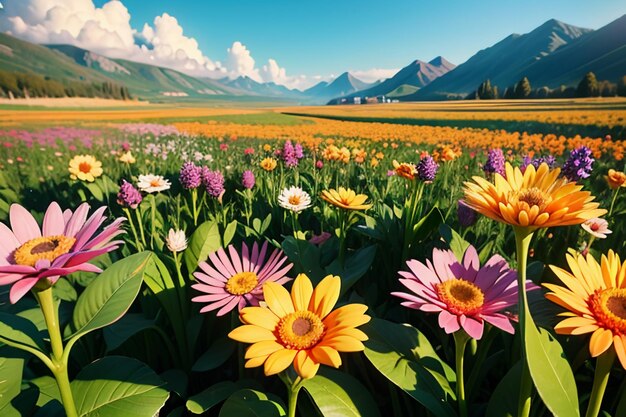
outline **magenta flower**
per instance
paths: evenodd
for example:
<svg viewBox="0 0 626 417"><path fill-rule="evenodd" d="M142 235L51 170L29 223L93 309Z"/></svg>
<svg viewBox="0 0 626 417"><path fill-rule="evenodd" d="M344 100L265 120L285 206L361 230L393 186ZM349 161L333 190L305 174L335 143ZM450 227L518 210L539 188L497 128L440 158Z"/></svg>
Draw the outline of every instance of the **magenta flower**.
<svg viewBox="0 0 626 417"><path fill-rule="evenodd" d="M22 206L14 203L10 208L10 228L0 222L0 286L13 284L10 290L10 302L15 303L36 286L40 289L50 288L60 277L78 271L101 272L100 268L88 263L91 259L117 248L123 241L111 241L114 237L124 232L120 228L120 224L126 219L118 218L98 234L93 236L106 218L103 214L107 207L101 207L88 218L89 204L83 203L73 212L68 209L63 212L57 202L52 202L46 211L41 229L31 214Z"/></svg>
<svg viewBox="0 0 626 417"><path fill-rule="evenodd" d="M401 276L400 282L413 293L394 292L393 295L404 299L403 306L427 312L439 313L439 325L449 334L457 331L463 328L471 338L480 339L483 333L484 321L509 333L515 333L511 322L512 316L505 310L516 304L518 299L517 276L515 270L510 269L508 263L499 255L492 256L484 266L480 268L478 255L474 246L469 246L464 255L462 263L458 261L452 251L433 249L433 261L427 260L426 265L416 260L406 261L410 271L398 271ZM526 291L539 288L530 281L526 281Z"/></svg>
<svg viewBox="0 0 626 417"><path fill-rule="evenodd" d="M263 297L262 285L267 282L275 282L282 285L291 280L285 274L293 267L291 263L285 265L287 258L282 250L275 249L266 261L268 241L264 243L259 250L259 244L254 242L251 254L246 243L242 244L241 257L232 244L228 246L229 257L224 249L211 253L207 262L200 262L199 267L204 272L195 272L194 275L200 282L191 286L195 289L206 294L194 297L191 301L209 303L200 310L201 313L219 309L216 316L222 316L238 306L239 311L247 305L258 306Z"/></svg>

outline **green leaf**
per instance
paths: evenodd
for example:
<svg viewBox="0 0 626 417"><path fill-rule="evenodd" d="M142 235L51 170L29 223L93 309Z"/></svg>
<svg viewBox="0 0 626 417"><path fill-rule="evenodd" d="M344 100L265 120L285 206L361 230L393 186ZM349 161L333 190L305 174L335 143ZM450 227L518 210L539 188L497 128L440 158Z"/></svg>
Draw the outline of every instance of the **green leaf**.
<svg viewBox="0 0 626 417"><path fill-rule="evenodd" d="M22 376L24 365L24 358L8 358L0 357L0 415L5 415L9 410L13 408L11 401L20 394L22 381Z"/></svg>
<svg viewBox="0 0 626 417"><path fill-rule="evenodd" d="M149 319L140 313L135 313L131 314L127 314L113 324L105 328L103 332L107 348L107 353L119 347L131 337L145 330L152 328L155 324L154 320Z"/></svg>
<svg viewBox="0 0 626 417"><path fill-rule="evenodd" d="M450 382L455 382L455 372L438 357L428 339L420 332L411 326L392 323L385 320L375 318L361 328L368 335L369 340L365 342L365 355L375 368L396 385L419 402L436 416L454 417L456 413L449 403L449 399L455 399L455 394L450 386Z"/></svg>
<svg viewBox="0 0 626 417"><path fill-rule="evenodd" d="M321 264L321 258L320 249L307 241L301 240L296 240L293 236L288 236L282 242L281 247L289 259L289 261L294 263L294 272L301 272L306 274L312 281L315 285L317 283L328 274L323 268Z"/></svg>
<svg viewBox="0 0 626 417"><path fill-rule="evenodd" d="M118 356L109 356L96 361L83 368L72 382L71 387L79 416L102 417L150 417L155 416L165 403L169 395L163 387L164 383L148 366L135 359Z"/></svg>
<svg viewBox="0 0 626 417"><path fill-rule="evenodd" d="M232 240L236 232L238 223L237 220L234 220L228 224L224 232L223 239L223 247L226 247Z"/></svg>
<svg viewBox="0 0 626 417"><path fill-rule="evenodd" d="M417 222L413 227L413 233L415 236L419 236L419 240L422 241L433 231L439 227L444 221L443 216L441 212L438 207L432 207L430 211Z"/></svg>
<svg viewBox="0 0 626 417"><path fill-rule="evenodd" d="M66 278L60 278L55 284L52 288L53 288L53 294L61 300L70 302L77 301L78 295L74 288Z"/></svg>
<svg viewBox="0 0 626 417"><path fill-rule="evenodd" d="M27 319L16 315L0 312L0 341L10 346L24 350L33 349L45 354L45 345L43 339L34 323Z"/></svg>
<svg viewBox="0 0 626 417"><path fill-rule="evenodd" d="M439 231L444 240L449 244L450 248L458 260L462 260L464 254L466 250L470 245L470 243L466 241L455 231L446 224L441 224L439 227Z"/></svg>
<svg viewBox="0 0 626 417"><path fill-rule="evenodd" d="M187 373L182 370L178 369L170 369L160 374L160 376L166 383L165 387L167 391L176 393L179 397L183 398L187 398L187 391L189 380Z"/></svg>
<svg viewBox="0 0 626 417"><path fill-rule="evenodd" d="M279 399L272 395L249 389L244 389L236 392L227 399L221 409L219 415L221 417L279 417L286 416L285 410Z"/></svg>
<svg viewBox="0 0 626 417"><path fill-rule="evenodd" d="M341 277L341 294L345 294L347 290L351 287L361 278L362 278L369 269L374 259L376 253L377 245L371 245L358 250L349 256L346 260L342 270L340 261L337 259L330 264L326 269L328 274L337 275Z"/></svg>
<svg viewBox="0 0 626 417"><path fill-rule="evenodd" d="M208 221L200 225L192 235L189 241L188 247L184 253L184 259L188 271L192 272L198 269L198 262L206 261L210 253L218 250L221 246L221 237L218 225L218 223L214 221Z"/></svg>
<svg viewBox="0 0 626 417"><path fill-rule="evenodd" d="M231 381L223 381L213 385L199 393L189 398L186 403L186 407L191 413L198 414L202 414L221 402L227 399L231 395L240 389L238 385Z"/></svg>
<svg viewBox="0 0 626 417"><path fill-rule="evenodd" d="M214 342L205 353L201 355L192 367L192 371L199 372L203 372L215 369L225 363L235 350L237 345L233 340L223 337Z"/></svg>
<svg viewBox="0 0 626 417"><path fill-rule="evenodd" d="M359 417L379 417L380 415L378 408L371 395L363 385L356 379L350 375L342 372L330 369L323 368L315 377L304 382L303 387L309 394L324 417L346 417L350 416Z"/></svg>
<svg viewBox="0 0 626 417"><path fill-rule="evenodd" d="M520 383L522 372L521 362L518 362L510 369L494 390L490 398L487 408L486 417L516 417L518 410Z"/></svg>
<svg viewBox="0 0 626 417"><path fill-rule="evenodd" d="M98 184L94 183L85 182L84 184L96 200L100 201L104 201L104 195L102 190Z"/></svg>
<svg viewBox="0 0 626 417"><path fill-rule="evenodd" d="M153 256L152 252L145 251L120 260L106 270L88 286L79 298L75 306L71 327L73 334L70 338L75 340L92 331L106 326L120 319L130 307L135 299L141 287L144 270Z"/></svg>
<svg viewBox="0 0 626 417"><path fill-rule="evenodd" d="M33 379L29 381L36 386L39 390L39 397L37 401L37 406L41 407L48 403L48 402L56 400L60 402L61 398L60 392L56 381L53 377L46 375Z"/></svg>
<svg viewBox="0 0 626 417"><path fill-rule="evenodd" d="M572 370L558 341L545 329L538 329L534 323L528 309L526 309L526 318L524 327L525 333L524 339L526 360L535 386L546 406L554 416L561 417L579 416L578 398L576 384Z"/></svg>

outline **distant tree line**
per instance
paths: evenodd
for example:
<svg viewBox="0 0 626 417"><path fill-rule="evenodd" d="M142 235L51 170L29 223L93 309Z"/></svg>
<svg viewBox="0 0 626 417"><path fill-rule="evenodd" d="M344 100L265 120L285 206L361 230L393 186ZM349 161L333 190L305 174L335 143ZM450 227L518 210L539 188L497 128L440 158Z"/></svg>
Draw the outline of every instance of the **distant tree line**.
<svg viewBox="0 0 626 417"><path fill-rule="evenodd" d="M519 82L514 85L507 88L500 94L497 86L492 86L490 80L488 79L481 83L476 90L466 97L468 99L496 99L500 98L507 99L531 99L554 98L597 97L626 96L626 76L622 77L617 84L609 81L598 81L593 72L588 72L581 80L577 87L560 85L560 87L553 89L543 86L533 90L527 77L523 77Z"/></svg>
<svg viewBox="0 0 626 417"><path fill-rule="evenodd" d="M21 73L4 71L0 70L0 96L8 98L63 97L93 97L123 100L133 99L126 86L106 81L101 83L97 82L86 82L65 80L59 81L50 78L31 73Z"/></svg>

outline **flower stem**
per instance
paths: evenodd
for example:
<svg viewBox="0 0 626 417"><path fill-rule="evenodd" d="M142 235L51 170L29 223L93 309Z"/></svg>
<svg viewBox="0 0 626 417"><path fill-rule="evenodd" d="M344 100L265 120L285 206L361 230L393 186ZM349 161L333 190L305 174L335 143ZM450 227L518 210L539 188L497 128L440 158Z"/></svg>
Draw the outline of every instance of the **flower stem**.
<svg viewBox="0 0 626 417"><path fill-rule="evenodd" d="M531 240L533 236L533 232L525 228L520 228L514 227L516 246L518 281L518 301L521 353L522 374L520 384L518 407L518 417L528 417L530 413L531 401L532 381L527 361L525 347L525 326L527 318L530 314L526 292L526 282L527 258Z"/></svg>
<svg viewBox="0 0 626 417"><path fill-rule="evenodd" d="M607 217L611 217L616 200L620 190L623 187L619 186L621 187L617 187L613 195L612 201L610 207Z"/></svg>
<svg viewBox="0 0 626 417"><path fill-rule="evenodd" d="M197 192L197 188L195 188L191 190L192 204L193 216L194 222L194 226L197 226L198 214L197 199L198 195Z"/></svg>
<svg viewBox="0 0 626 417"><path fill-rule="evenodd" d="M153 251L154 249L154 243L156 216L156 200L154 194L150 194L151 210L151 226L150 247Z"/></svg>
<svg viewBox="0 0 626 417"><path fill-rule="evenodd" d="M295 417L296 413L297 403L297 399L299 391L302 387L304 380L298 376L289 389L288 394L288 412L287 417Z"/></svg>
<svg viewBox="0 0 626 417"><path fill-rule="evenodd" d="M460 417L467 417L467 405L465 397L464 378L464 372L463 368L464 358L464 354L467 342L471 339L463 329L462 329L454 333L455 347L456 375L456 391Z"/></svg>
<svg viewBox="0 0 626 417"><path fill-rule="evenodd" d="M125 208L123 209L126 215L132 231L135 242L136 247L138 251L138 252L142 252L143 248L139 240L137 232L129 209Z"/></svg>
<svg viewBox="0 0 626 417"><path fill-rule="evenodd" d="M40 305L49 334L52 352L51 358L53 367L51 369L57 383L63 404L67 417L78 417L70 385L67 369L67 363L63 360L64 356L63 346L58 316L58 310L55 304L52 294L52 286L42 291L34 291L36 297Z"/></svg>
<svg viewBox="0 0 626 417"><path fill-rule="evenodd" d="M599 414L603 397L608 381L611 369L616 355L613 347L611 347L596 359L596 366L592 391L589 402L586 414L586 417L597 417Z"/></svg>
<svg viewBox="0 0 626 417"><path fill-rule="evenodd" d="M146 242L144 230L143 223L141 216L140 210L138 207L135 211L136 217L138 222L138 226L140 230L142 245L143 248L147 247L146 246Z"/></svg>

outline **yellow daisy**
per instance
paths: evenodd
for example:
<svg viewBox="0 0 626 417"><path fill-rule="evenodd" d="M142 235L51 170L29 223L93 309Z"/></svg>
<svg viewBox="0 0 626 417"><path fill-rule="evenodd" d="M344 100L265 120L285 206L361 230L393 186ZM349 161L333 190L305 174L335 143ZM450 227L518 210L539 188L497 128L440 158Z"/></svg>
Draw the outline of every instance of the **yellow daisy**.
<svg viewBox="0 0 626 417"><path fill-rule="evenodd" d="M103 173L102 163L93 156L89 155L76 155L69 163L70 178L75 180L78 179L84 181L92 182Z"/></svg>
<svg viewBox="0 0 626 417"><path fill-rule="evenodd" d="M567 271L555 266L550 266L552 270L566 287L553 284L543 284L551 291L545 297L570 311L559 314L566 318L556 325L555 329L558 334L577 335L592 333L589 346L591 356L597 357L613 346L623 368L626 369L626 262L620 263L620 257L611 250L606 255L602 255L600 265L589 253L586 258L579 254L574 256L567 254L567 261L571 272Z"/></svg>
<svg viewBox="0 0 626 417"><path fill-rule="evenodd" d="M273 158L268 157L263 159L260 163L260 167L266 171L273 171L277 166L277 161Z"/></svg>
<svg viewBox="0 0 626 417"><path fill-rule="evenodd" d="M321 195L322 199L335 206L349 210L366 210L372 207L372 204L364 204L368 198L368 196L364 194L356 194L353 190L341 187L337 190L333 189L327 190L323 190Z"/></svg>
<svg viewBox="0 0 626 417"><path fill-rule="evenodd" d="M581 191L582 186L563 178L559 178L560 169L550 170L547 164L541 164L537 170L530 164L523 174L518 167L513 168L510 164L506 162L506 177L496 173L494 177L494 184L478 176L473 177L474 182L465 182L465 201L471 208L488 217L500 222L532 230L542 228L580 224L591 218L599 217L605 214L606 210L598 208L599 203L593 202L594 198L588 191Z"/></svg>
<svg viewBox="0 0 626 417"><path fill-rule="evenodd" d="M321 363L338 368L342 363L339 352L355 352L364 350L363 341L368 339L364 332L355 328L370 321L370 317L364 314L368 307L362 304L349 304L332 311L339 297L341 281L339 277L328 275L313 289L312 283L306 275L300 274L293 283L291 294L278 283L268 282L262 288L267 307L247 307L241 310L240 317L244 324L229 333L229 337L237 341L252 344L247 350L245 356L247 369L264 365L265 375L273 375L281 372L293 364L295 370L300 377L305 379L315 377Z"/></svg>

